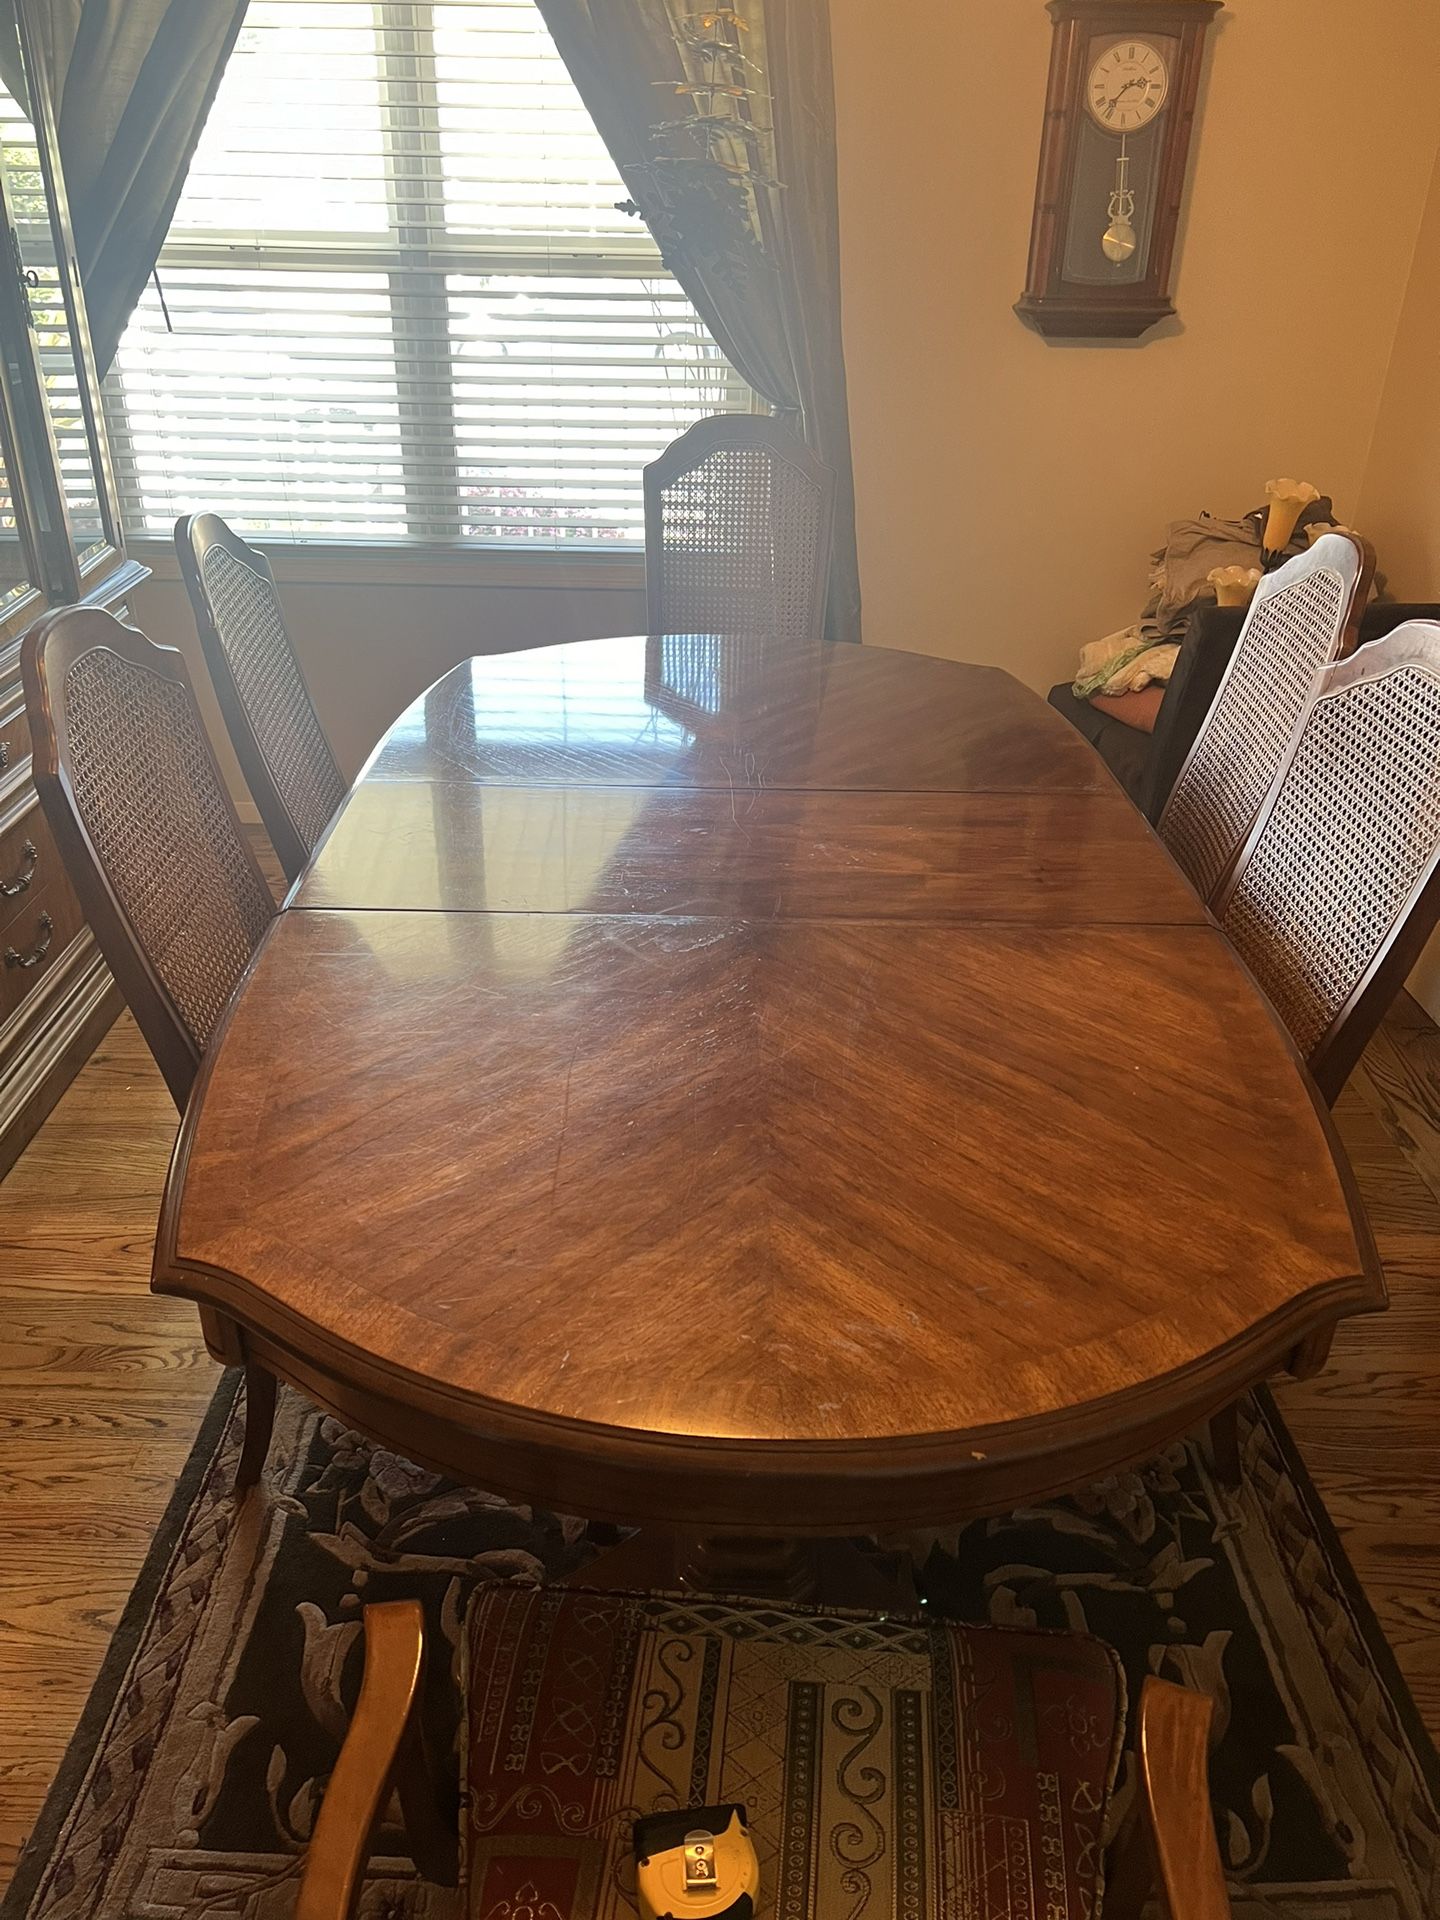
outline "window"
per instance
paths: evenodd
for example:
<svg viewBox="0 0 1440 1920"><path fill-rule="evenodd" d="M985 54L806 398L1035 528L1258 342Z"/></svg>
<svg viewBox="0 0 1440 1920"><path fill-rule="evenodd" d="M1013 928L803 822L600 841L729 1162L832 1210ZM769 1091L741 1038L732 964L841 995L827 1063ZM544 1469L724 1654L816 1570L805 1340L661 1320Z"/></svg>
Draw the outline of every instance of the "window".
<svg viewBox="0 0 1440 1920"><path fill-rule="evenodd" d="M462 541L569 549L643 542L640 467L700 414L754 404L635 220L616 210L626 192L532 0L252 0L152 284L129 326L106 388L122 501L132 531L167 535L177 513L210 506L247 532L275 539Z"/></svg>
<svg viewBox="0 0 1440 1920"><path fill-rule="evenodd" d="M35 133L26 113L6 86L0 85L0 166L16 242L17 264L31 277L28 294L38 361L58 457L58 471L79 559L83 562L103 551L107 535L93 463L91 437L81 402L79 367L57 263L57 252Z"/></svg>

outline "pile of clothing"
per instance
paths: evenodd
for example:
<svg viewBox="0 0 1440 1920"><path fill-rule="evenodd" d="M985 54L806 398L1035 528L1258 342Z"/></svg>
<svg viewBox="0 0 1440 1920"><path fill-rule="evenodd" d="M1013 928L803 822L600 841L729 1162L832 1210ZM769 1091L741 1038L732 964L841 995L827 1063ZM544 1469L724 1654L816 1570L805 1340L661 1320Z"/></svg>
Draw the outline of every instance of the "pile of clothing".
<svg viewBox="0 0 1440 1920"><path fill-rule="evenodd" d="M1196 606L1215 603L1215 590L1208 577L1213 570L1226 566L1259 567L1269 508L1262 507L1236 521L1202 513L1198 518L1171 523L1164 546L1152 555L1149 598L1137 622L1083 647L1073 693L1149 730L1179 653L1179 641ZM1330 497L1318 496L1301 513L1284 555L1305 551L1310 543L1308 527L1334 524ZM1150 694L1145 702L1132 702L1124 697L1143 692ZM1125 708L1108 706L1125 699Z"/></svg>

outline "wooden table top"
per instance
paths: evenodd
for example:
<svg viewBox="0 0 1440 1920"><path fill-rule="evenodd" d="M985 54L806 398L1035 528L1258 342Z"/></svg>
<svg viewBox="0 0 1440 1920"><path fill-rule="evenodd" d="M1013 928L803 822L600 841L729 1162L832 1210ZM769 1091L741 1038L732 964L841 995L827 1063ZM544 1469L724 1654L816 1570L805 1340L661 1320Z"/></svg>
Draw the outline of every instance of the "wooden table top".
<svg viewBox="0 0 1440 1920"><path fill-rule="evenodd" d="M798 648L736 636L669 635L599 640L471 660L445 676L397 720L367 767L365 781L412 779L547 786L975 792L1114 792L1108 770L1074 729L1058 728L1042 701L997 669L872 648Z"/></svg>
<svg viewBox="0 0 1440 1920"><path fill-rule="evenodd" d="M344 1413L369 1395L418 1454L452 1466L466 1434L497 1489L608 1517L796 1528L936 1522L1080 1479L1205 1416L1342 1313L1383 1304L1383 1285L1334 1135L1277 1021L1153 835L1073 729L1005 674L870 648L781 656L761 643L668 637L597 642L465 662L404 714L382 744L263 947L190 1101L162 1220L155 1283L226 1311L294 1361L309 1389Z"/></svg>

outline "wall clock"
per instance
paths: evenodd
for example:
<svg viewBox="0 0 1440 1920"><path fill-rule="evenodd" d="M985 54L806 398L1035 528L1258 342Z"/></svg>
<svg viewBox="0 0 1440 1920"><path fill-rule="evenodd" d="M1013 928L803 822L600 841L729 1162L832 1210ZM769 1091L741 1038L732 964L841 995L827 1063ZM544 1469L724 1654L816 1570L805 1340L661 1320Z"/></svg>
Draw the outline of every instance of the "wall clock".
<svg viewBox="0 0 1440 1920"><path fill-rule="evenodd" d="M1046 335L1136 337L1175 312L1169 288L1206 31L1223 0L1051 0L1054 35L1026 288L1015 311Z"/></svg>

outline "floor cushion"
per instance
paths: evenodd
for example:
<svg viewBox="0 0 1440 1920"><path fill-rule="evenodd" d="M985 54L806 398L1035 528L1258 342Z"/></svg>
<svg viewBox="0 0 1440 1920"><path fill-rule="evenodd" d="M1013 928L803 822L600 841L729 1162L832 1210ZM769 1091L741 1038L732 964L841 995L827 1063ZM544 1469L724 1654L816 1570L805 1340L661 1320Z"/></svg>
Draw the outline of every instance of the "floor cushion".
<svg viewBox="0 0 1440 1920"><path fill-rule="evenodd" d="M1099 1901L1102 1838L1124 1725L1124 1681L1112 1650L1089 1637L731 1602L560 1589L483 1588L472 1603L465 1636L466 1740L463 1854L467 1912L475 1920L529 1912L546 1920L629 1920L635 1912L631 1832L637 1816L681 1807L743 1801L761 1860L759 1915L768 1920L930 1920L966 1914L1089 1915Z"/></svg>

